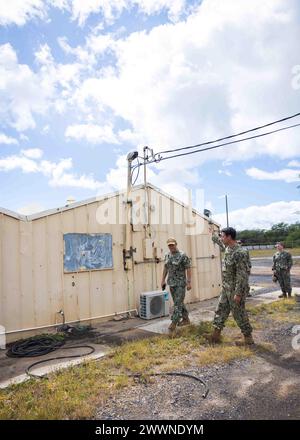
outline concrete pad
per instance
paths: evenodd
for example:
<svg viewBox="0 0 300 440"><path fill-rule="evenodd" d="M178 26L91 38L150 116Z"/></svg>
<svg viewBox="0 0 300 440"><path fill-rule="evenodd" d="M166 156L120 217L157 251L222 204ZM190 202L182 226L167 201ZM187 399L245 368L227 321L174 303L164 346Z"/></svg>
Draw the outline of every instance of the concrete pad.
<svg viewBox="0 0 300 440"><path fill-rule="evenodd" d="M168 334L169 332L168 327L171 323L170 318L166 319L159 319L154 321L156 322L150 321L150 322L139 327L146 331L154 333L163 334ZM203 321L207 321L212 322L214 317L214 311L205 309L198 310L194 310L189 313L189 316L191 323L196 325Z"/></svg>
<svg viewBox="0 0 300 440"><path fill-rule="evenodd" d="M9 358L19 364L19 370L21 367L24 371L31 364L49 358L49 364L41 365L30 370L31 373L42 377L50 373L76 365L89 360L96 360L106 355L110 351L110 347L96 345L89 343L88 345L92 346L96 351L92 354L69 360L63 359L50 360L51 356L53 358L61 356L71 356L84 353L84 348L74 346L74 348L66 350L60 349L48 354L47 356L43 356L31 358ZM1 380L0 385L0 390L14 384L18 384L30 379L30 377L25 373L12 376L8 370L7 372L8 378L5 380Z"/></svg>
<svg viewBox="0 0 300 440"><path fill-rule="evenodd" d="M270 292L260 294L255 296L256 297L251 297L247 298L247 302L251 302L253 301L257 303L270 303L278 300L279 295L282 293L281 290L278 290ZM293 288L293 292L292 295L293 297L295 293L300 294L300 288Z"/></svg>
<svg viewBox="0 0 300 440"><path fill-rule="evenodd" d="M261 290L265 288L266 287L261 286L251 285L250 288L250 292L253 291L251 292L256 291L254 292Z"/></svg>
<svg viewBox="0 0 300 440"><path fill-rule="evenodd" d="M151 320L145 324L136 327L149 332L161 334L169 334L168 327L170 324L170 318L158 319ZM196 325L204 321L208 322L212 322L214 318L214 310L203 308L200 306L201 308L196 309L189 312L189 316L191 323ZM257 294L256 296L247 298L247 303L253 303L258 304L263 303L267 304L278 300L278 297L281 293L280 289L272 292ZM252 286L254 290L258 291L265 288L259 286ZM300 288L293 288L293 293L300 293Z"/></svg>
<svg viewBox="0 0 300 440"><path fill-rule="evenodd" d="M156 318L158 319L152 320L148 323L137 326L137 328L141 329L145 331L154 333L163 334L167 334L168 332L168 327L170 324L170 318L164 319Z"/></svg>

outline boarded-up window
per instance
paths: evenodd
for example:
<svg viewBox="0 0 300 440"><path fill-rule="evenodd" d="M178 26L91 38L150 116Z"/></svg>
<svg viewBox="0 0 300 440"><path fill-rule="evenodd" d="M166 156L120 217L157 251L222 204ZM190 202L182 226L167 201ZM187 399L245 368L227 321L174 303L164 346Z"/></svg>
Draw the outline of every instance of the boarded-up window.
<svg viewBox="0 0 300 440"><path fill-rule="evenodd" d="M64 272L74 272L90 270L109 269L113 268L112 251L112 234L91 234L69 233L64 235Z"/></svg>

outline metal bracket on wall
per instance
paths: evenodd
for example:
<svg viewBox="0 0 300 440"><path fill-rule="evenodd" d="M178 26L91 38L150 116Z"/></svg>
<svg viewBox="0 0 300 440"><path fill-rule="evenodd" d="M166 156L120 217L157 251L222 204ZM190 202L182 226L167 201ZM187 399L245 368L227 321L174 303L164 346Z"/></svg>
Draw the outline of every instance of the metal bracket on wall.
<svg viewBox="0 0 300 440"><path fill-rule="evenodd" d="M199 259L213 259L217 257L214 255L212 255L210 256L196 257L197 261Z"/></svg>
<svg viewBox="0 0 300 440"><path fill-rule="evenodd" d="M127 258L128 259L132 259L133 257L133 253L136 252L136 248L134 248L131 246L129 250L123 249L123 264L124 270L128 270L126 263Z"/></svg>
<svg viewBox="0 0 300 440"><path fill-rule="evenodd" d="M159 258L155 258L153 259L149 259L142 261L134 261L135 266L136 265L140 264L155 263L157 264L163 261L163 260Z"/></svg>

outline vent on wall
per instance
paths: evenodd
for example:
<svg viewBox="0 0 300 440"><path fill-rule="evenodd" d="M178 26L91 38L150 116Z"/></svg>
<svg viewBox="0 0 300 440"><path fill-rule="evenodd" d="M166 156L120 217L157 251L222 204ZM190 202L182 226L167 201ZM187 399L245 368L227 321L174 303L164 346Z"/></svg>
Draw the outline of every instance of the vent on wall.
<svg viewBox="0 0 300 440"><path fill-rule="evenodd" d="M169 296L168 292L164 291L153 291L149 292L143 292L140 296L140 311L139 316L144 319L151 319L165 316L169 315Z"/></svg>

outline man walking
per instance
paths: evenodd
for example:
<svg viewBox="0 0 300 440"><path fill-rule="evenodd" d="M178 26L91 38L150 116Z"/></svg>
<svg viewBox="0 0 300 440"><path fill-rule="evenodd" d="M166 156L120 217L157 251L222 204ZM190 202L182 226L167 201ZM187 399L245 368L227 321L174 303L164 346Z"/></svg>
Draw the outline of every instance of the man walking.
<svg viewBox="0 0 300 440"><path fill-rule="evenodd" d="M220 296L213 323L214 329L213 333L208 336L208 340L213 343L217 343L221 341L221 332L230 313L231 312L244 337L244 343L237 343L237 345L250 345L254 344L252 336L252 329L245 306L245 300L248 292L249 280L249 268L247 256L243 249L236 243L236 230L230 226L221 230L221 238L214 234L211 239L223 249L225 249L223 278L222 289ZM210 229L211 233L214 230Z"/></svg>
<svg viewBox="0 0 300 440"><path fill-rule="evenodd" d="M185 293L186 287L189 291L191 288L191 260L185 253L178 250L176 240L173 238L168 238L167 243L170 252L165 255L165 263L161 283L162 290L166 285L166 276L168 275L167 283L168 283L174 304L174 310L171 319L171 323L169 327L169 331L174 331L177 325L182 326L190 324L190 321L188 316L188 312L184 304Z"/></svg>
<svg viewBox="0 0 300 440"><path fill-rule="evenodd" d="M278 281L281 287L282 293L278 298L284 298L291 297L292 290L291 283L290 271L293 264L292 258L291 254L284 249L284 245L281 241L276 244L277 251L273 257L273 265L272 267L273 275Z"/></svg>

